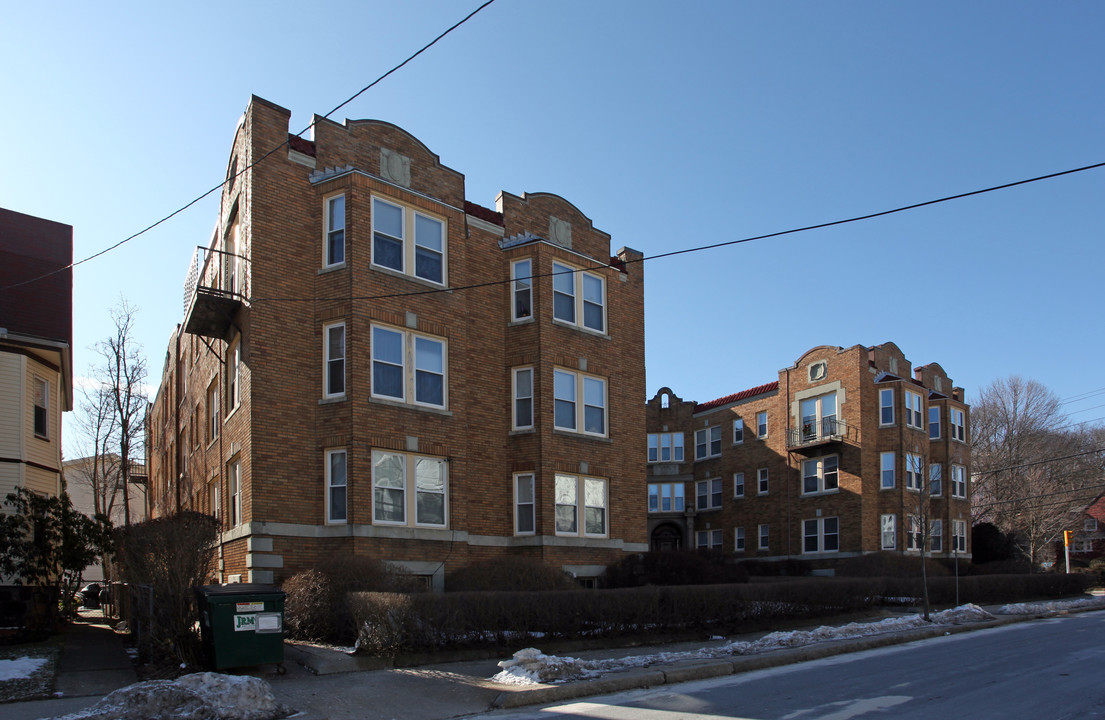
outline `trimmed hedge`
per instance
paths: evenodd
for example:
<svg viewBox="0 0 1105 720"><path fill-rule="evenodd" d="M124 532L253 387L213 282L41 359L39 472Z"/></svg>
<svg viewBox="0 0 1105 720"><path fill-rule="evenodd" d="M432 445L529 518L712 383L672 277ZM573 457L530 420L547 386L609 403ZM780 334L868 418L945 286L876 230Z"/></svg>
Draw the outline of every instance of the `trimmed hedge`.
<svg viewBox="0 0 1105 720"><path fill-rule="evenodd" d="M647 635L659 637L691 633L728 635L777 627L779 623L810 620L870 610L890 598L914 602L921 595L921 580L901 578L805 578L787 582L730 585L676 586L542 592L473 592L408 594L367 592L350 594L348 604L359 628L358 649L365 654L384 656L477 647L513 648L531 645L536 640L578 640ZM987 604L1059 597L1083 592L1092 582L1092 575L1029 575L964 577L959 579L959 603ZM951 605L956 599L955 578L930 578L930 595L933 605Z"/></svg>

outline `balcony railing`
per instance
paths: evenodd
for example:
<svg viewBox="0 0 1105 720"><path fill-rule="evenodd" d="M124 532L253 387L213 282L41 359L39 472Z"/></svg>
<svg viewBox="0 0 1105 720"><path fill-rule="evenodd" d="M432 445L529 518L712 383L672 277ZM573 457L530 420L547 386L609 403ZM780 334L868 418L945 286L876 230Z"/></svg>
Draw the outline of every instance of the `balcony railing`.
<svg viewBox="0 0 1105 720"><path fill-rule="evenodd" d="M831 442L838 442L844 440L847 435L847 426L845 421L834 417L820 419L803 422L799 427L788 429L787 446L791 448L818 445Z"/></svg>
<svg viewBox="0 0 1105 720"><path fill-rule="evenodd" d="M249 276L247 259L235 254L209 248L197 247L191 263L184 287L184 332L215 338L225 338L227 331L234 321L234 316L249 298Z"/></svg>

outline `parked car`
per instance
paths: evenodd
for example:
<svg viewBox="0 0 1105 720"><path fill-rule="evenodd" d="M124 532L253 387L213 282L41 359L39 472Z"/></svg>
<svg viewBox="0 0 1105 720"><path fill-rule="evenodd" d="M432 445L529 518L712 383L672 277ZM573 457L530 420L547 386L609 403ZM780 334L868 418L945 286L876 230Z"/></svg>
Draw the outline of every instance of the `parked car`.
<svg viewBox="0 0 1105 720"><path fill-rule="evenodd" d="M100 583L89 583L82 588L76 593L76 597L80 600L82 607L90 609L96 609L100 608L100 595L102 589Z"/></svg>

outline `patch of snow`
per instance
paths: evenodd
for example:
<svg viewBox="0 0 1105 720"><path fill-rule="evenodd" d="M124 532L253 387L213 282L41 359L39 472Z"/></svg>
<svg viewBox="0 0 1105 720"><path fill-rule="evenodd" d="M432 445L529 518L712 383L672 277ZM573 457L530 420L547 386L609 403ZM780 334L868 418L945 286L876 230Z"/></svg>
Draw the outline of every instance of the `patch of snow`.
<svg viewBox="0 0 1105 720"><path fill-rule="evenodd" d="M20 658L0 660L0 682L18 679L24 679L29 678L36 672L49 662L46 658L37 658L26 656Z"/></svg>
<svg viewBox="0 0 1105 720"><path fill-rule="evenodd" d="M268 683L258 678L203 672L183 676L175 680L156 680L137 683L113 692L91 707L65 717L59 720L150 720L154 719L207 720L271 720L287 717L290 711L278 704Z"/></svg>
<svg viewBox="0 0 1105 720"><path fill-rule="evenodd" d="M692 651L668 652L619 658L588 660L570 657L548 656L533 647L516 652L512 658L497 663L502 670L491 678L493 682L516 685L563 682L598 677L604 673L690 660L701 660L754 654L836 640L869 636L936 625L951 625L993 619L992 615L976 605L970 604L931 614L931 622L925 621L920 614L868 623L852 623L842 626L822 626L812 630L802 630L770 633L753 642L735 641L720 646Z"/></svg>
<svg viewBox="0 0 1105 720"><path fill-rule="evenodd" d="M1105 598L1095 597L1074 600L1056 601L1033 603L1006 604L996 611L1000 614L1050 614L1072 609L1105 608Z"/></svg>

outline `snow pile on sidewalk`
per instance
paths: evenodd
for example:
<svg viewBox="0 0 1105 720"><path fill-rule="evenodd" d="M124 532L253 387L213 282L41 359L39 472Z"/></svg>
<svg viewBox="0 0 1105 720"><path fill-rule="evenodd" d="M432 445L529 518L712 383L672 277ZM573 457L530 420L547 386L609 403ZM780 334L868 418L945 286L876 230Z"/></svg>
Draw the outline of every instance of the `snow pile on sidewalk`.
<svg viewBox="0 0 1105 720"><path fill-rule="evenodd" d="M1074 600L1033 603L1021 603L1004 605L996 611L1000 614L1050 614L1074 609L1105 608L1105 598L1097 597L1091 597Z"/></svg>
<svg viewBox="0 0 1105 720"><path fill-rule="evenodd" d="M65 716L61 720L273 720L287 717L291 712L277 703L269 684L258 678L205 672L187 675L175 680L156 680L137 683L113 692L91 707L77 713Z"/></svg>
<svg viewBox="0 0 1105 720"><path fill-rule="evenodd" d="M680 652L667 652L618 658L591 660L546 655L533 647L516 652L512 658L498 663L502 670L490 679L494 682L517 685L566 682L571 680L593 678L604 673L673 662L756 654L784 648L792 648L828 641L869 636L936 625L951 625L993 619L992 615L976 605L968 604L949 610L930 614L931 622L926 622L920 614L868 623L851 623L840 627L822 626L812 630L773 632L753 642L736 641L716 647Z"/></svg>
<svg viewBox="0 0 1105 720"><path fill-rule="evenodd" d="M9 659L0 659L0 682L18 679L24 679L29 678L50 661L46 658L24 656L19 658Z"/></svg>

